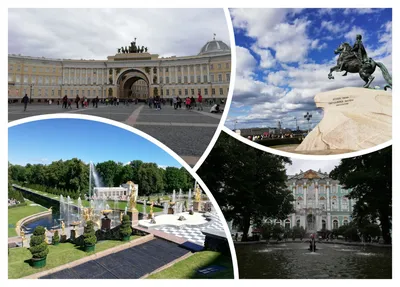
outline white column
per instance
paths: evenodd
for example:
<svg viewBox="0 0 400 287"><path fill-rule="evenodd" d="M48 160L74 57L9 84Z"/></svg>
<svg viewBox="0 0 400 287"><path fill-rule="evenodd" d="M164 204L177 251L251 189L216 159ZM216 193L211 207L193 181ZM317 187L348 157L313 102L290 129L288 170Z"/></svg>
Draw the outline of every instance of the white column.
<svg viewBox="0 0 400 287"><path fill-rule="evenodd" d="M191 81L190 76L190 65L187 65L187 71L188 83L192 82Z"/></svg>
<svg viewBox="0 0 400 287"><path fill-rule="evenodd" d="M150 73L150 83L153 84L154 72L154 67L152 67Z"/></svg>
<svg viewBox="0 0 400 287"><path fill-rule="evenodd" d="M68 81L67 79L68 84L71 84L70 75L70 70L72 69L68 68Z"/></svg>
<svg viewBox="0 0 400 287"><path fill-rule="evenodd" d="M165 67L163 67L163 81L164 85L166 83L165 76L166 78L165 73Z"/></svg>
<svg viewBox="0 0 400 287"><path fill-rule="evenodd" d="M203 81L203 66L204 65L200 64L200 70L201 78L200 83L204 82Z"/></svg>
<svg viewBox="0 0 400 287"><path fill-rule="evenodd" d="M207 82L210 82L210 75L209 68L209 64L207 64Z"/></svg>
<svg viewBox="0 0 400 287"><path fill-rule="evenodd" d="M114 86L115 84L115 71L116 70L112 69L113 83ZM114 96L115 96L115 95L114 94Z"/></svg>
<svg viewBox="0 0 400 287"><path fill-rule="evenodd" d="M296 226L296 218L295 213L292 213L291 220L291 227L294 228L292 227Z"/></svg>
<svg viewBox="0 0 400 287"><path fill-rule="evenodd" d="M330 211L331 210L330 199L330 187L327 185L329 184L328 181L326 185L327 199L327 211Z"/></svg>
<svg viewBox="0 0 400 287"><path fill-rule="evenodd" d="M88 70L89 69L85 68L85 78L84 82L87 86L88 82Z"/></svg>
<svg viewBox="0 0 400 287"><path fill-rule="evenodd" d="M96 69L96 82L97 86L99 83L98 78L99 80L99 69Z"/></svg>
<svg viewBox="0 0 400 287"><path fill-rule="evenodd" d="M332 230L331 223L331 214L332 213L328 212L327 217L327 228L328 230Z"/></svg>
<svg viewBox="0 0 400 287"><path fill-rule="evenodd" d="M315 184L315 195L316 207L314 208L319 208L319 198L318 191L319 193L318 185L318 181L316 181Z"/></svg>
<svg viewBox="0 0 400 287"><path fill-rule="evenodd" d="M196 71L197 69L197 65L194 65L194 83L197 83L197 75Z"/></svg>
<svg viewBox="0 0 400 287"><path fill-rule="evenodd" d="M157 83L160 84L160 68L158 65L157 70Z"/></svg>
<svg viewBox="0 0 400 287"><path fill-rule="evenodd" d="M177 67L178 66L174 66L175 77L175 81L173 82L177 83L178 82Z"/></svg>
<svg viewBox="0 0 400 287"><path fill-rule="evenodd" d="M304 200L305 208L307 208L307 187L308 186L304 185L303 186Z"/></svg>
<svg viewBox="0 0 400 287"><path fill-rule="evenodd" d="M181 78L182 84L184 81L184 77L183 70L183 66L181 66Z"/></svg>

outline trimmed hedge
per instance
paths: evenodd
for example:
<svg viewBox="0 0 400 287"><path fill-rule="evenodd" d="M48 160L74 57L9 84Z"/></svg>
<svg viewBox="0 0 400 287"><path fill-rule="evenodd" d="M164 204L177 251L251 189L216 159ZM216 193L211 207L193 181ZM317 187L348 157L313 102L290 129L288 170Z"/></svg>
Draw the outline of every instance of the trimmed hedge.
<svg viewBox="0 0 400 287"><path fill-rule="evenodd" d="M31 253L33 258L46 258L49 251L47 243L45 241L45 231L44 227L40 226L37 226L34 231L32 237L31 235L30 243L30 247L29 249Z"/></svg>
<svg viewBox="0 0 400 287"><path fill-rule="evenodd" d="M55 244L59 243L60 242L60 238L58 230L56 230L52 238L52 243Z"/></svg>
<svg viewBox="0 0 400 287"><path fill-rule="evenodd" d="M97 237L96 237L94 228L94 224L92 221L88 221L84 229L84 235L83 233L84 241L84 245L87 246L95 245L97 241Z"/></svg>
<svg viewBox="0 0 400 287"><path fill-rule="evenodd" d="M122 221L120 229L120 233L121 237L131 236L130 235L132 234L132 230L129 216L127 215L123 215Z"/></svg>

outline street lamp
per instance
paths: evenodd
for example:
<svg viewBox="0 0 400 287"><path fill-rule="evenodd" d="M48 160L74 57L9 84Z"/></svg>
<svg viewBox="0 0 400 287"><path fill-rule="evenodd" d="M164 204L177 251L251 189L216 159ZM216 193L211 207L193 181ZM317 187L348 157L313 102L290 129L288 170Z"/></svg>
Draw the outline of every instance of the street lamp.
<svg viewBox="0 0 400 287"><path fill-rule="evenodd" d="M32 101L32 93L34 84L30 84L30 104Z"/></svg>
<svg viewBox="0 0 400 287"><path fill-rule="evenodd" d="M308 131L309 134L310 130L310 119L312 118L312 114L307 112L304 116L305 119L307 120L309 128Z"/></svg>

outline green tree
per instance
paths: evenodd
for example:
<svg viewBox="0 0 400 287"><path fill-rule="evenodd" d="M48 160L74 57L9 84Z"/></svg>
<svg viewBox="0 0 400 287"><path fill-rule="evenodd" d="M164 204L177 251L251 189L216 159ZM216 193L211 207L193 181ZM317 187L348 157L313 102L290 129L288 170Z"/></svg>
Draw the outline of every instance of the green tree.
<svg viewBox="0 0 400 287"><path fill-rule="evenodd" d="M251 224L255 224L260 222L265 218L270 218L285 219L287 215L293 212L293 208L292 204L293 198L292 194L288 189L286 185L287 178L286 174L285 163L291 163L290 159L261 151L240 142L224 133L221 133L220 137L213 149L203 164L198 171L198 173L210 190L221 208L226 220L233 220L236 222L242 221L240 225L243 230L243 234L242 241L246 241L248 232Z"/></svg>
<svg viewBox="0 0 400 287"><path fill-rule="evenodd" d="M349 198L357 199L353 211L353 219L359 226L366 217L372 221L379 220L382 231L382 235L385 243L390 245L391 241L390 235L392 212L392 147L387 148L371 153L347 159L342 159L339 165L330 173L330 177L339 181L345 189L350 189Z"/></svg>
<svg viewBox="0 0 400 287"><path fill-rule="evenodd" d="M47 255L49 251L47 244L45 241L45 231L44 227L40 226L37 226L34 231L33 234L30 239L30 246L29 250L31 253L33 258L38 259L47 257Z"/></svg>
<svg viewBox="0 0 400 287"><path fill-rule="evenodd" d="M138 175L139 177L139 181L138 181L140 188L141 193L145 195L149 195L153 193L158 193L162 191L164 187L164 184L162 175L159 170L157 164L153 163L144 163L140 166Z"/></svg>
<svg viewBox="0 0 400 287"><path fill-rule="evenodd" d="M108 187L112 187L116 186L116 178L119 172L120 167L119 164L111 160L105 162L99 163L95 167L99 175L103 181L104 186Z"/></svg>
<svg viewBox="0 0 400 287"><path fill-rule="evenodd" d="M264 223L261 227L261 231L262 237L268 241L271 237L273 232L273 228L274 226L272 224L268 223Z"/></svg>
<svg viewBox="0 0 400 287"><path fill-rule="evenodd" d="M184 190L187 184L186 180L187 180L185 175L181 170L181 169L174 167L167 167L165 171L165 190L169 193L171 193L174 189L177 190L181 188Z"/></svg>

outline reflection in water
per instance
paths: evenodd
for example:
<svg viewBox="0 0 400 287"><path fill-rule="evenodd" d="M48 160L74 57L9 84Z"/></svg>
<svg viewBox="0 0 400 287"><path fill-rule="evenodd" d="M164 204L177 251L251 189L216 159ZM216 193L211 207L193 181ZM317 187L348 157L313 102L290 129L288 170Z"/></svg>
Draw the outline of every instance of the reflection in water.
<svg viewBox="0 0 400 287"><path fill-rule="evenodd" d="M341 245L323 244L317 244L317 252L313 253L307 250L308 243L290 243L284 248L280 245L265 245L261 244L247 245L235 245L239 269L239 274L240 278L270 278L281 279L286 278L309 279L324 279L331 278L353 279L392 278L392 252L391 248L368 247L358 247Z"/></svg>
<svg viewBox="0 0 400 287"><path fill-rule="evenodd" d="M34 229L38 226L42 226L47 228L48 230L60 228L60 223L59 219L60 215L56 213L52 214L41 217L38 219L34 219L33 221L25 223L23 227L25 229L25 233L28 234L33 233Z"/></svg>

